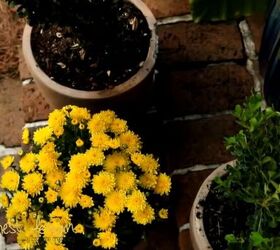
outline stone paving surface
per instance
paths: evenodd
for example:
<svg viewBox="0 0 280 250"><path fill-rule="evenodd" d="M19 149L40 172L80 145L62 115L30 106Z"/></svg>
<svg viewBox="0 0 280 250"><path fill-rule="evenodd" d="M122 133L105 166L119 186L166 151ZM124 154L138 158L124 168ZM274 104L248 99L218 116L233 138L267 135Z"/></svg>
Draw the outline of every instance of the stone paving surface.
<svg viewBox="0 0 280 250"><path fill-rule="evenodd" d="M233 109L235 105L241 102L244 98L250 94L254 84L252 78L248 73L245 66L234 63L226 63L222 64L213 64L205 66L193 67L188 66L175 69L171 69L166 66L161 72L162 82L161 91L161 97L159 104L167 116L179 116L187 114L215 113L220 111Z"/></svg>
<svg viewBox="0 0 280 250"><path fill-rule="evenodd" d="M24 125L24 112L22 111L21 100L22 86L20 81L9 78L5 78L0 81L0 115L1 119L0 126L0 144L3 144L8 147L11 146L20 145L21 130Z"/></svg>
<svg viewBox="0 0 280 250"><path fill-rule="evenodd" d="M224 143L224 137L235 133L239 129L230 113L236 103L240 103L249 95L254 87L255 83L251 73L247 71L246 66L248 59L237 22L206 24L196 24L192 22L182 21L169 23L158 26L159 44L159 56L157 64L158 75L156 79L158 88L154 100L154 108L145 113L132 116L122 117L128 120L130 127L143 138L145 150L159 157L162 169L172 175L173 186L170 215L170 219L163 225L155 225L150 228L147 242L142 242L134 250L192 250L188 228L189 214L195 195L204 179L213 171L213 164L220 164L233 159L225 150ZM21 53L19 53L19 67L20 79L12 79L0 77L0 143L7 147L20 145L21 130L25 122L32 122L46 119L51 109L33 82L22 86L21 81L30 82L30 75L24 63ZM187 0L144 0L154 13L156 17L163 21L165 17L188 15L191 10ZM260 45L264 19L260 17L252 17L247 19L258 54ZM14 238L8 237L8 243L13 242Z"/></svg>

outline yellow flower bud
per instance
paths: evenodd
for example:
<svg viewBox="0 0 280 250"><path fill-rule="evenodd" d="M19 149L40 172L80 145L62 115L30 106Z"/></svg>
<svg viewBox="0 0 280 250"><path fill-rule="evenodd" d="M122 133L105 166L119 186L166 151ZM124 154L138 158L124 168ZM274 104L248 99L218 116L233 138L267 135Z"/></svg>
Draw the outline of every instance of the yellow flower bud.
<svg viewBox="0 0 280 250"><path fill-rule="evenodd" d="M100 239L94 239L93 242L93 246L97 247L100 246L101 242L100 243Z"/></svg>
<svg viewBox="0 0 280 250"><path fill-rule="evenodd" d="M85 125L81 123L79 125L79 129L83 130L85 127Z"/></svg>
<svg viewBox="0 0 280 250"><path fill-rule="evenodd" d="M80 138L76 140L76 143L77 147L82 147L84 144L83 140L81 140Z"/></svg>

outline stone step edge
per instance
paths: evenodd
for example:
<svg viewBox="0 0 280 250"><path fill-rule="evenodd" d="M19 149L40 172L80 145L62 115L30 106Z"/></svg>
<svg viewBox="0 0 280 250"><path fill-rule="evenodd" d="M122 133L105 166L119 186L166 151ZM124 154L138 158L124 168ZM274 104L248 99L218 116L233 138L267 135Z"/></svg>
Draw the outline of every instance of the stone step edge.
<svg viewBox="0 0 280 250"><path fill-rule="evenodd" d="M230 115L234 112L231 110L226 110L224 111L218 112L210 114L204 113L206 114L194 114L183 116L174 117L170 119L163 120L163 124L165 124L180 121L188 121L199 120L204 119L211 118L223 115Z"/></svg>
<svg viewBox="0 0 280 250"><path fill-rule="evenodd" d="M192 15L190 14L184 14L186 15L175 16L167 17L158 19L157 22L157 26L167 25L181 22L189 22L193 21Z"/></svg>
<svg viewBox="0 0 280 250"><path fill-rule="evenodd" d="M215 169L219 167L221 165L225 163L218 163L216 164L211 164L207 165L201 164L196 164L192 166L185 168L175 169L171 174L171 176L185 175L191 172L197 172L206 170Z"/></svg>

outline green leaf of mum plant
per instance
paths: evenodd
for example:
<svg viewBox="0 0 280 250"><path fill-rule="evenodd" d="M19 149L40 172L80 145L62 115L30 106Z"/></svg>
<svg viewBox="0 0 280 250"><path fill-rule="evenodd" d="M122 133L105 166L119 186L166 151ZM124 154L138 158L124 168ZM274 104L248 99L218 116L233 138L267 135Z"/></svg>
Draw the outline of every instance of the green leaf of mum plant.
<svg viewBox="0 0 280 250"><path fill-rule="evenodd" d="M262 13L266 11L268 5L271 0L189 0L191 5L191 9L194 22L207 21L219 21L233 19L241 17L248 16L255 13Z"/></svg>

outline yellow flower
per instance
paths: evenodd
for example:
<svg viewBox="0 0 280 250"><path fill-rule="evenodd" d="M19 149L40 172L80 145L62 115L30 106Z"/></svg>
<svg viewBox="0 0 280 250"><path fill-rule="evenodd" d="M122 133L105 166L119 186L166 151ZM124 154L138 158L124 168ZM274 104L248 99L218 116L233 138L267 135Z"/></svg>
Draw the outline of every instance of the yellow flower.
<svg viewBox="0 0 280 250"><path fill-rule="evenodd" d="M70 171L82 172L86 170L88 167L88 161L84 154L79 153L75 155L72 155L70 160L69 161L68 165L70 169Z"/></svg>
<svg viewBox="0 0 280 250"><path fill-rule="evenodd" d="M5 194L7 193L1 192L0 195L0 206L1 204L0 208L1 207L7 208L9 205L9 199L7 195Z"/></svg>
<svg viewBox="0 0 280 250"><path fill-rule="evenodd" d="M64 245L54 241L47 241L46 243L45 250L66 250L68 249L64 247Z"/></svg>
<svg viewBox="0 0 280 250"><path fill-rule="evenodd" d="M167 219L168 217L168 209L160 209L158 213L160 218L163 219Z"/></svg>
<svg viewBox="0 0 280 250"><path fill-rule="evenodd" d="M49 187L48 191L45 192L45 196L47 200L47 203L53 203L57 201L58 193L52 189L50 188Z"/></svg>
<svg viewBox="0 0 280 250"><path fill-rule="evenodd" d="M29 227L24 227L24 229L19 231L18 235L17 236L17 242L20 246L21 248L26 249L33 249L37 244L40 236L39 231L35 228L37 227L27 226Z"/></svg>
<svg viewBox="0 0 280 250"><path fill-rule="evenodd" d="M96 147L102 149L100 150L105 150L109 148L110 140L111 140L109 136L107 134L103 133L95 133L97 134L93 134L91 138L93 148L94 147Z"/></svg>
<svg viewBox="0 0 280 250"><path fill-rule="evenodd" d="M102 209L98 212L95 212L93 215L93 223L95 227L103 231L111 228L115 225L116 219L116 215L107 209Z"/></svg>
<svg viewBox="0 0 280 250"><path fill-rule="evenodd" d="M41 150L39 153L37 158L38 160L39 169L44 173L48 173L54 171L58 168L59 162L58 163L58 158L60 154L55 151L55 147L54 143L50 142L52 143L47 143Z"/></svg>
<svg viewBox="0 0 280 250"><path fill-rule="evenodd" d="M5 156L3 159L2 158L0 162L3 168L5 169L9 168L12 164L14 160L14 156L9 155Z"/></svg>
<svg viewBox="0 0 280 250"><path fill-rule="evenodd" d="M113 149L116 149L120 147L121 146L120 139L118 138L112 138L114 139L110 139L108 142L109 147Z"/></svg>
<svg viewBox="0 0 280 250"><path fill-rule="evenodd" d="M128 191L134 188L135 188L136 184L136 178L135 174L131 171L127 171L129 172L120 172L116 174L116 184L117 188L124 191Z"/></svg>
<svg viewBox="0 0 280 250"><path fill-rule="evenodd" d="M35 219L37 220L35 221L37 229L40 230L40 234L43 234L43 231L45 226L47 222L46 220L39 218L41 217L36 217Z"/></svg>
<svg viewBox="0 0 280 250"><path fill-rule="evenodd" d="M87 169L83 171L79 172L77 168L76 170L72 170L67 174L66 178L66 182L70 184L68 185L75 185L76 188L80 190L85 187L90 180L90 173Z"/></svg>
<svg viewBox="0 0 280 250"><path fill-rule="evenodd" d="M74 232L77 234L84 234L85 230L84 232L84 226L81 224L79 224L74 227Z"/></svg>
<svg viewBox="0 0 280 250"><path fill-rule="evenodd" d="M148 189L154 189L157 183L157 176L151 173L146 173L142 175L139 178L139 182L142 187Z"/></svg>
<svg viewBox="0 0 280 250"><path fill-rule="evenodd" d="M105 201L105 207L106 207L111 211L117 214L119 214L124 211L126 203L126 197L125 193L124 193L120 191L114 191L112 192L106 196Z"/></svg>
<svg viewBox="0 0 280 250"><path fill-rule="evenodd" d="M153 158L153 155L149 154L148 154L144 156L142 164L141 163L140 167L142 170L142 171L150 173L156 173L158 169L159 165L157 160Z"/></svg>
<svg viewBox="0 0 280 250"><path fill-rule="evenodd" d="M17 227L17 220L16 222L15 218L19 212L15 207L15 206L12 205L8 207L6 211L6 217L9 225L11 225Z"/></svg>
<svg viewBox="0 0 280 250"><path fill-rule="evenodd" d="M17 191L14 195L11 201L12 206L13 206L18 213L20 212L21 213L25 211L29 208L30 204L31 204L29 199L28 198L28 194L26 192L22 191Z"/></svg>
<svg viewBox="0 0 280 250"><path fill-rule="evenodd" d="M89 120L90 119L90 115L89 111L85 108L83 108L75 106L71 106L72 109L69 114L71 119L73 120L73 119L75 120L79 123L85 120Z"/></svg>
<svg viewBox="0 0 280 250"><path fill-rule="evenodd" d="M15 171L8 171L4 173L1 180L1 186L3 189L7 189L11 191L16 191L18 188L20 178L19 174Z"/></svg>
<svg viewBox="0 0 280 250"><path fill-rule="evenodd" d="M54 134L58 137L62 135L64 131L64 129L63 127L66 122L66 118L64 112L61 110L56 109L50 113L48 119L48 126L53 130Z"/></svg>
<svg viewBox="0 0 280 250"><path fill-rule="evenodd" d="M131 155L131 159L134 164L138 166L140 166L143 160L143 156L145 156L141 153L137 152L135 153L134 153Z"/></svg>
<svg viewBox="0 0 280 250"><path fill-rule="evenodd" d="M69 211L63 208L61 208L57 206L49 215L51 223L52 222L57 222L63 226L65 227L69 225L71 221L69 213Z"/></svg>
<svg viewBox="0 0 280 250"><path fill-rule="evenodd" d="M121 146L126 149L128 153L132 153L136 152L141 149L141 142L139 136L135 134L135 133L131 131L127 131L127 132L121 134L119 138L120 138Z"/></svg>
<svg viewBox="0 0 280 250"><path fill-rule="evenodd" d="M28 128L24 128L22 134L22 143L24 144L28 144L29 142L29 138L30 134L29 133L29 129Z"/></svg>
<svg viewBox="0 0 280 250"><path fill-rule="evenodd" d="M110 110L105 110L100 112L99 113L100 119L104 120L105 122L108 126L111 125L111 124L113 121L115 117L116 116L114 111Z"/></svg>
<svg viewBox="0 0 280 250"><path fill-rule="evenodd" d="M83 140L79 138L79 139L76 140L76 146L78 147L82 147L84 144Z"/></svg>
<svg viewBox="0 0 280 250"><path fill-rule="evenodd" d="M138 190L134 190L131 195L128 196L127 200L127 204L126 204L128 211L133 212L141 211L145 208L147 204L146 203L146 196L142 192Z"/></svg>
<svg viewBox="0 0 280 250"><path fill-rule="evenodd" d="M122 119L117 118L115 119L114 119L111 125L111 128L110 128L112 132L116 134L120 134L126 132L128 128L127 126L127 122L126 121Z"/></svg>
<svg viewBox="0 0 280 250"><path fill-rule="evenodd" d="M115 179L114 174L108 172L102 171L98 173L100 174L94 175L92 183L93 189L95 193L104 195L109 193L114 190L115 184Z"/></svg>
<svg viewBox="0 0 280 250"><path fill-rule="evenodd" d="M51 142L47 142L46 145L43 146L41 150L41 151L50 152L55 152L55 147L56 147L54 142L52 140Z"/></svg>
<svg viewBox="0 0 280 250"><path fill-rule="evenodd" d="M156 173L159 166L158 161L152 157L154 156L150 154L145 155L140 153L136 153L131 156L131 159L134 164L135 164L140 167L140 169L144 172L152 173Z"/></svg>
<svg viewBox="0 0 280 250"><path fill-rule="evenodd" d="M129 162L129 160L126 154L119 152L114 152L114 153L107 156L104 162L104 169L109 172L115 172L117 169L118 168L122 169L127 166L128 166Z"/></svg>
<svg viewBox="0 0 280 250"><path fill-rule="evenodd" d="M115 115L116 114L112 111L108 110L106 111L102 111L99 113L93 115L91 119L88 123L88 129L90 130L91 134L98 133L102 133L107 131L110 127L110 126L114 119Z"/></svg>
<svg viewBox="0 0 280 250"><path fill-rule="evenodd" d="M89 208L95 205L94 204L92 197L91 197L87 195L81 195L79 202L80 206L83 208Z"/></svg>
<svg viewBox="0 0 280 250"><path fill-rule="evenodd" d="M88 123L88 129L90 130L91 134L100 133L102 133L106 131L107 130L106 123L101 119L99 118L101 117L96 114L95 115L94 114L92 118Z"/></svg>
<svg viewBox="0 0 280 250"><path fill-rule="evenodd" d="M37 159L36 154L32 153L28 153L24 155L19 162L19 166L24 173L29 173L29 172L34 170L36 166L36 161Z"/></svg>
<svg viewBox="0 0 280 250"><path fill-rule="evenodd" d="M115 248L117 246L118 240L117 235L115 233L108 231L104 232L102 232L98 233L98 237L100 240L100 244L102 248L107 249Z"/></svg>
<svg viewBox="0 0 280 250"><path fill-rule="evenodd" d="M23 180L23 190L24 188L27 192L29 194L34 197L35 196L39 194L43 189L43 178L42 174L34 172L34 173L29 174L24 177Z"/></svg>
<svg viewBox="0 0 280 250"><path fill-rule="evenodd" d="M62 186L59 194L61 198L62 199L65 206L68 207L73 208L71 207L76 207L79 201L81 194L81 189L77 188L74 184L76 183L71 183L65 182Z"/></svg>
<svg viewBox="0 0 280 250"><path fill-rule="evenodd" d="M63 182L65 177L65 172L61 169L57 169L54 171L52 171L46 174L46 181L47 185L52 188L52 189L57 190Z"/></svg>
<svg viewBox="0 0 280 250"><path fill-rule="evenodd" d="M155 215L154 210L151 206L147 205L143 210L139 211L137 211L133 212L132 216L134 221L138 224L140 224L145 225L150 223L155 219Z"/></svg>
<svg viewBox="0 0 280 250"><path fill-rule="evenodd" d="M94 245L92 246L99 247L101 243L99 239L94 239L92 243Z"/></svg>
<svg viewBox="0 0 280 250"><path fill-rule="evenodd" d="M84 154L76 154L78 155L73 155L70 160L69 163L70 172L67 174L66 178L66 182L70 184L68 185L75 185L76 188L81 190L81 189L85 187L90 180L91 175L88 169L88 161Z"/></svg>
<svg viewBox="0 0 280 250"><path fill-rule="evenodd" d="M163 173L161 173L158 177L157 183L155 188L154 191L157 194L162 195L160 196L165 195L169 194L169 193L171 189L171 180L169 176Z"/></svg>
<svg viewBox="0 0 280 250"><path fill-rule="evenodd" d="M46 126L47 127L40 128L35 131L33 137L33 141L38 145L43 145L51 138L52 134L52 129L50 127Z"/></svg>
<svg viewBox="0 0 280 250"><path fill-rule="evenodd" d="M105 158L103 151L97 148L90 148L90 149L86 151L85 156L89 165L97 166L102 165Z"/></svg>
<svg viewBox="0 0 280 250"><path fill-rule="evenodd" d="M44 237L47 242L51 241L53 242L60 243L62 240L64 236L66 230L65 229L63 226L63 225L56 221L52 221L54 222L46 222L44 227L43 230Z"/></svg>

